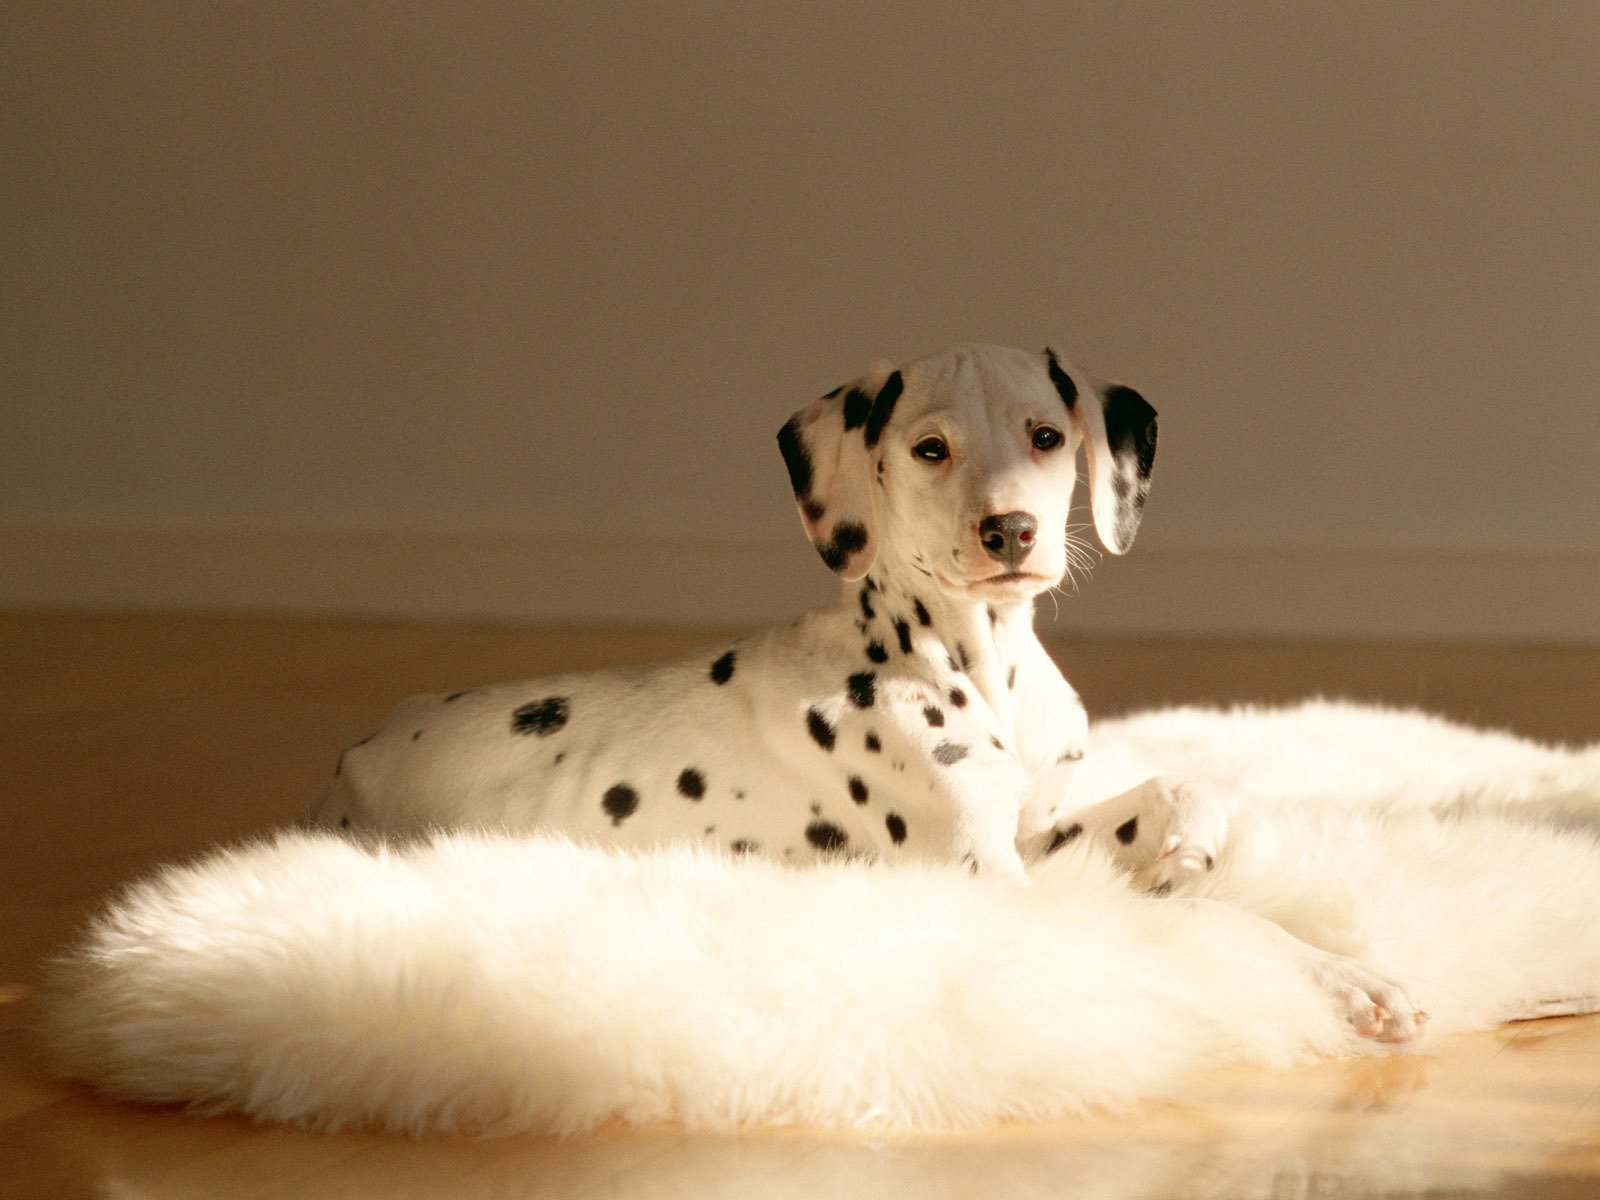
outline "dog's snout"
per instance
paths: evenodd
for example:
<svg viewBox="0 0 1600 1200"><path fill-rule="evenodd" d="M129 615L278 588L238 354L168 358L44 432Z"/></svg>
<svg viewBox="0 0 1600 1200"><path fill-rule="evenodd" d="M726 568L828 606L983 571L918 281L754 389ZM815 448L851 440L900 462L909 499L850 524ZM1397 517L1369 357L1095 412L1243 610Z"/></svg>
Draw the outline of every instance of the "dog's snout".
<svg viewBox="0 0 1600 1200"><path fill-rule="evenodd" d="M979 524L979 538L987 554L993 559L1014 569L1028 556L1034 545L1037 528L1037 519L1024 510L986 516Z"/></svg>

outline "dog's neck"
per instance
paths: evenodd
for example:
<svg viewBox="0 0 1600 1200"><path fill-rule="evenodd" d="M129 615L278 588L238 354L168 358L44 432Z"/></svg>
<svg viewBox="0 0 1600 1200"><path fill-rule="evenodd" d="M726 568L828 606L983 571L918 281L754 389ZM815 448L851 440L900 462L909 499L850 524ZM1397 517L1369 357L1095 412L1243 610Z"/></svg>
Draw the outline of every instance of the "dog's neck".
<svg viewBox="0 0 1600 1200"><path fill-rule="evenodd" d="M876 658L879 649L889 658L915 657L924 660L933 676L963 675L996 712L1009 719L1015 704L1015 674L1028 640L1033 638L1031 600L998 606L947 594L930 578L879 563L864 579L844 585L843 603L853 609L858 626L869 641L868 654Z"/></svg>

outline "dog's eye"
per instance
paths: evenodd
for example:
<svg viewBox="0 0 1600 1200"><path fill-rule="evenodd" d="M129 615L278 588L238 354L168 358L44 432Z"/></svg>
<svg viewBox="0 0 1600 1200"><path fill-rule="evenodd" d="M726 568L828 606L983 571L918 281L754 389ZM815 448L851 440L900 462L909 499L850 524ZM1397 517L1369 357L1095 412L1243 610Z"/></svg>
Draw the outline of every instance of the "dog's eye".
<svg viewBox="0 0 1600 1200"><path fill-rule="evenodd" d="M1064 438L1060 430L1050 426L1041 425L1032 431L1032 444L1035 449L1041 451L1048 451L1056 449L1063 444Z"/></svg>
<svg viewBox="0 0 1600 1200"><path fill-rule="evenodd" d="M930 436L921 440L913 446L912 451L913 455L925 461L933 463L942 462L948 458L949 452L947 445L942 438Z"/></svg>

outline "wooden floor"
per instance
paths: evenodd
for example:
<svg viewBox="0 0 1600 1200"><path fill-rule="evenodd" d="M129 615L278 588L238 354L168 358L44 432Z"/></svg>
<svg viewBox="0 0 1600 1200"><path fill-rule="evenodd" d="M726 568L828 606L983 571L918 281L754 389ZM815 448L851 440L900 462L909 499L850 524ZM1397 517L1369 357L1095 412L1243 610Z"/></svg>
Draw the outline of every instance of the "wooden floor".
<svg viewBox="0 0 1600 1200"><path fill-rule="evenodd" d="M667 1130L610 1129L565 1143L537 1137L406 1142L369 1135L324 1136L109 1103L50 1080L39 1070L28 1031L33 973L110 888L153 865L290 822L328 776L340 748L366 734L399 695L527 674L662 657L729 632L631 634L194 618L110 618L0 615L0 990L0 1197L695 1197L1312 1197L1417 1196L1600 1197L1600 1018L1545 1021L1427 1045L1419 1054L1282 1072L1234 1071L1210 1079L1182 1104L1150 1105L1133 1113L955 1136L868 1139L818 1130L704 1138ZM1600 650L1094 642L1054 648L1095 712L1180 701L1278 699L1321 693L1419 705L1552 740L1600 738Z"/></svg>

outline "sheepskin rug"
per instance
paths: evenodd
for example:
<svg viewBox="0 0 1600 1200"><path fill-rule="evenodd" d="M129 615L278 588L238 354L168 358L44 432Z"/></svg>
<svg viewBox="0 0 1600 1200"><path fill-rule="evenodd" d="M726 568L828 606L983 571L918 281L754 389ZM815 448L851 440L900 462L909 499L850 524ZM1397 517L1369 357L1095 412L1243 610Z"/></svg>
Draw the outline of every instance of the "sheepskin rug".
<svg viewBox="0 0 1600 1200"><path fill-rule="evenodd" d="M1318 946L1355 957L1407 988L1432 1018L1424 1041L1525 1016L1600 1008L1600 746L1566 751L1408 713L1318 703L1287 710L1171 710L1100 724L1088 764L1110 790L1159 772L1184 775L1226 803L1231 827L1217 866L1195 894L1227 905L1137 894L1093 845L1075 843L1035 868L1030 888L943 868L846 863L801 870L679 847L628 855L547 839L452 833L405 846L366 848L333 836L293 833L167 870L122 894L52 971L43 1032L59 1071L117 1096L326 1129L368 1127L403 1133L581 1131L607 1119L709 1130L780 1124L926 1129L1044 1118L1174 1093L1199 1072L1227 1063L1293 1064L1322 1056L1398 1051L1358 1038L1275 932L1232 907L1262 915Z"/></svg>

